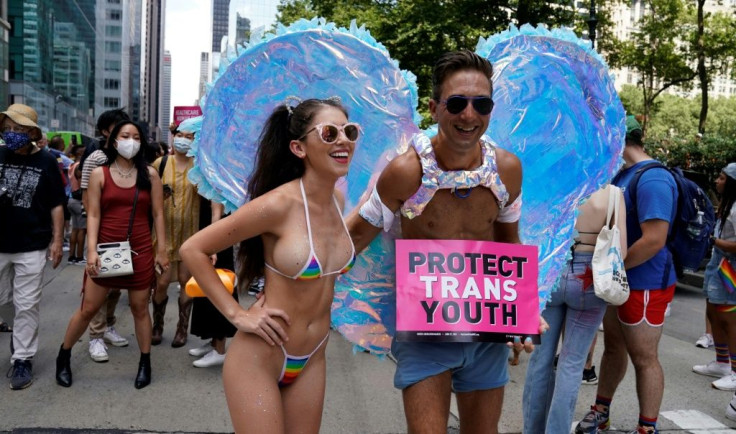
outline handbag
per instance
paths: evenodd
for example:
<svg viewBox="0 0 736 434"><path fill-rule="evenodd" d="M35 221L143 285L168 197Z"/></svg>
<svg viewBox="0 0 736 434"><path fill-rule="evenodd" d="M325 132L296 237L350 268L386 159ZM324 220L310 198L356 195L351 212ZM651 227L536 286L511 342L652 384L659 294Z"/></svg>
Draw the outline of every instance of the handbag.
<svg viewBox="0 0 736 434"><path fill-rule="evenodd" d="M596 296L613 305L620 305L627 301L630 291L623 260L621 255L620 232L615 222L621 196L620 188L610 185L606 224L601 230L597 238L592 261L593 284Z"/></svg>
<svg viewBox="0 0 736 434"><path fill-rule="evenodd" d="M126 241L117 242L101 243L97 244L97 250L100 260L100 268L96 277L103 278L122 276L130 275L134 273L132 258L133 253L129 242L132 234L132 228L136 209L139 190L136 186L134 201L128 228L127 237Z"/></svg>
<svg viewBox="0 0 736 434"><path fill-rule="evenodd" d="M216 269L218 276L229 293L232 294L236 285L236 276L234 272L226 269ZM191 277L185 286L185 291L188 296L193 298L196 297L204 297L206 296L199 285L193 277Z"/></svg>

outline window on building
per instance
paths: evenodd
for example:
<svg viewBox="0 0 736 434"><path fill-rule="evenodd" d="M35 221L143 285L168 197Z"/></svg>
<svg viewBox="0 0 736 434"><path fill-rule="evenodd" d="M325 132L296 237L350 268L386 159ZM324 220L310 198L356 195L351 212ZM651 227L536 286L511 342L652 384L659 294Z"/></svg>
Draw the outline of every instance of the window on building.
<svg viewBox="0 0 736 434"><path fill-rule="evenodd" d="M112 60L106 59L105 62L105 71L121 71L121 61L117 60Z"/></svg>
<svg viewBox="0 0 736 434"><path fill-rule="evenodd" d="M121 1L119 0L107 0L107 3L110 4L121 4Z"/></svg>
<svg viewBox="0 0 736 434"><path fill-rule="evenodd" d="M119 98L109 97L104 97L103 104L106 108L114 108L119 106Z"/></svg>
<svg viewBox="0 0 736 434"><path fill-rule="evenodd" d="M104 88L107 89L119 89L120 85L120 81L116 79L104 79Z"/></svg>
<svg viewBox="0 0 736 434"><path fill-rule="evenodd" d="M109 20L116 21L120 21L122 17L122 13L120 10L108 9L107 12L107 17Z"/></svg>
<svg viewBox="0 0 736 434"><path fill-rule="evenodd" d="M108 53L121 53L122 49L122 45L121 42L115 41L105 41L105 46L107 54Z"/></svg>
<svg viewBox="0 0 736 434"><path fill-rule="evenodd" d="M106 36L114 37L118 37L122 35L122 27L120 26L108 25L106 27Z"/></svg>

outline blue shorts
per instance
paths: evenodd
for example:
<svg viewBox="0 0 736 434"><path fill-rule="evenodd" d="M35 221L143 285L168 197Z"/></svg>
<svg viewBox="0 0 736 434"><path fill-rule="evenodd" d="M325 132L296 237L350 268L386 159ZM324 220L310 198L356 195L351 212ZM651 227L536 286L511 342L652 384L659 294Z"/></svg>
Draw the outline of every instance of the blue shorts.
<svg viewBox="0 0 736 434"><path fill-rule="evenodd" d="M392 352L397 360L397 367L394 379L394 386L399 389L403 389L428 378L448 371L452 371L452 389L456 392L467 392L492 389L504 386L508 381L508 364L509 348L503 343L470 342L472 343L400 342L394 340L392 344Z"/></svg>
<svg viewBox="0 0 736 434"><path fill-rule="evenodd" d="M714 248L712 252L711 258L706 267L704 274L704 282L703 289L707 299L711 304L720 305L736 305L736 292L730 293L726 288L718 273L721 260L724 256L719 249ZM732 259L730 264L735 265Z"/></svg>

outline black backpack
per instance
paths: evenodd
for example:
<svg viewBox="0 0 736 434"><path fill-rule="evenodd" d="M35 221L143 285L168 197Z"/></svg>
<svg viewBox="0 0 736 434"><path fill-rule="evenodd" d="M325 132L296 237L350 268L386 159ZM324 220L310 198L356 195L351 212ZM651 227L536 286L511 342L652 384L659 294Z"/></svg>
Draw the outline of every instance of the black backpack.
<svg viewBox="0 0 736 434"><path fill-rule="evenodd" d="M710 236L713 232L716 221L713 205L704 192L696 183L686 178L680 168L669 168L656 161L652 161L637 170L626 190L632 204L636 204L636 193L639 180L643 173L650 169L659 168L666 170L673 176L678 190L678 198L675 218L666 244L673 260L677 277L682 277L685 269L692 270L698 269L710 246ZM628 212L633 212L637 222L638 220L638 211L635 205ZM669 274L667 269L665 276Z"/></svg>

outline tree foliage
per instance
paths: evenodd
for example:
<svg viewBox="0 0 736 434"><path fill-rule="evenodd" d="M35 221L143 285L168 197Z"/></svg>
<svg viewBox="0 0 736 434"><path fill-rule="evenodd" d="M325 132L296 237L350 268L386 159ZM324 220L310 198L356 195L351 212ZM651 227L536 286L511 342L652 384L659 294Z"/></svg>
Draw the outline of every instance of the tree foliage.
<svg viewBox="0 0 736 434"><path fill-rule="evenodd" d="M733 14L716 13L710 14L703 13L704 0L689 3L682 0L650 0L641 2L645 7L645 12L636 24L637 28L628 40L622 41L612 38L606 52L609 63L615 67L626 67L638 73L640 78L638 86L642 95L640 110L635 113L644 115L644 129L646 130L653 111L657 109L655 102L667 89L677 85L683 90L690 90L696 77L700 77L702 98L698 112L698 130L704 131L709 99L707 91L713 76L731 71L736 51L736 40L733 36L736 22Z"/></svg>
<svg viewBox="0 0 736 434"><path fill-rule="evenodd" d="M417 76L420 100L420 112L428 119L427 107L431 92L431 73L434 63L443 52L464 49L474 49L480 36L486 37L504 30L511 24L544 23L550 27L564 25L582 30L585 18L575 13L572 0L547 1L533 0L310 0L282 0L278 8L280 23L287 25L301 18L323 17L341 26L348 26L351 20L355 19L358 25L364 24L371 34L387 48L392 57L398 60L401 68L409 70Z"/></svg>

